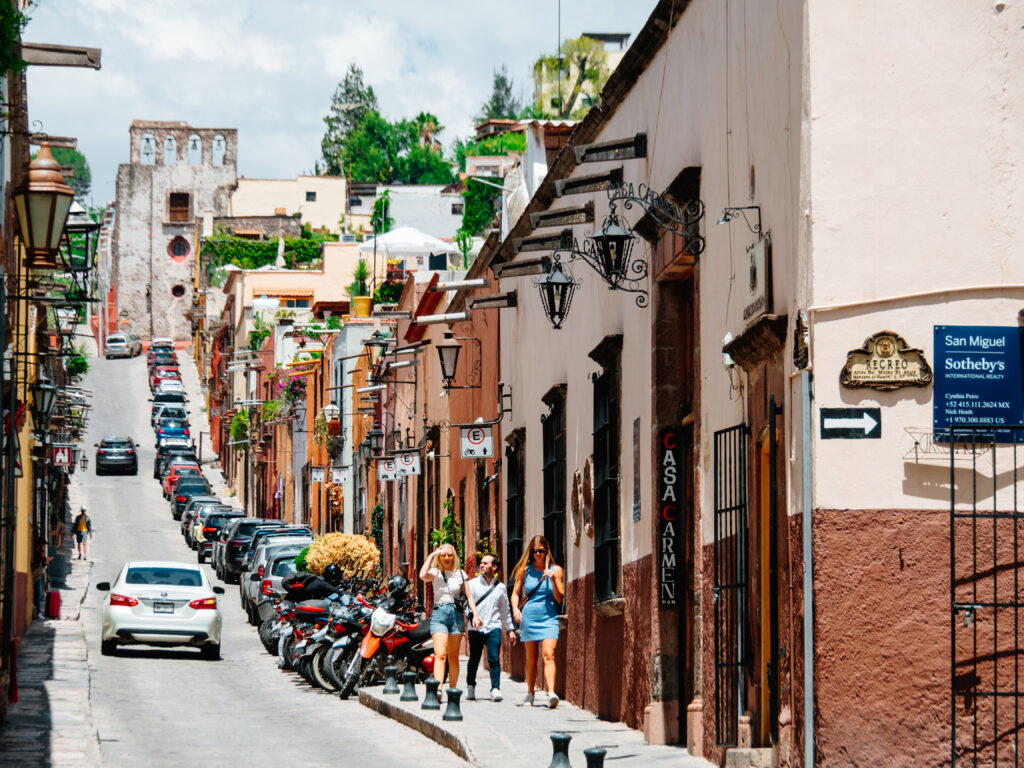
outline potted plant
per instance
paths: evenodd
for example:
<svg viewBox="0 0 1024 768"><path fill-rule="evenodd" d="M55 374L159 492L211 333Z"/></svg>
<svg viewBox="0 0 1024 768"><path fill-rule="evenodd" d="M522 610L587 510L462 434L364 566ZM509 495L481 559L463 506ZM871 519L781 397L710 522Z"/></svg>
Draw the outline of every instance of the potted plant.
<svg viewBox="0 0 1024 768"><path fill-rule="evenodd" d="M370 318L372 301L367 284L370 277L370 270L365 258L360 258L353 272L353 283L349 286L348 290L351 301L352 315L356 317Z"/></svg>

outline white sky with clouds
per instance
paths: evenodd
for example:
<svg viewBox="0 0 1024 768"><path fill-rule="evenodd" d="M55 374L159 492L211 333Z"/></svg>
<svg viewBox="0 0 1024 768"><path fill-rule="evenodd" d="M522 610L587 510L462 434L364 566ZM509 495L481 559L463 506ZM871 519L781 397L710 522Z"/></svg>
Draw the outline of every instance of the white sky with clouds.
<svg viewBox="0 0 1024 768"><path fill-rule="evenodd" d="M195 126L239 129L239 173L252 178L286 178L311 171L317 159L330 97L352 60L363 68L366 82L374 87L383 114L391 120L432 111L447 129L440 137L448 149L455 137L472 133L472 116L490 95L494 69L506 64L518 95L529 101L532 94L531 65L540 54L553 53L557 42L557 0L523 0L519 2L392 0L386 2L338 0L38 0L22 38L26 41L102 48L102 70L30 67L28 74L29 120L42 122L42 130L53 135L76 136L92 171L92 203L99 206L113 200L117 165L128 161L129 126L133 119L185 121ZM634 40L657 0L562 0L562 38L575 37L584 32L628 32Z"/></svg>

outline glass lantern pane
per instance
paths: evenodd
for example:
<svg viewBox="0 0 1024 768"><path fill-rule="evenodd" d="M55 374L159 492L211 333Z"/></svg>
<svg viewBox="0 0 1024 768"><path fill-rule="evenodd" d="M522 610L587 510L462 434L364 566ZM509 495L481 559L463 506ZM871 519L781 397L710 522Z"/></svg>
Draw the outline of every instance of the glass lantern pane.
<svg viewBox="0 0 1024 768"><path fill-rule="evenodd" d="M39 192L30 192L27 194L30 219L30 232L28 245L33 249L45 248L49 247L49 241L47 237L48 228L52 217L53 195Z"/></svg>
<svg viewBox="0 0 1024 768"><path fill-rule="evenodd" d="M59 246L60 240L63 233L73 198L73 195L56 195L55 200L53 226L50 236L49 248L56 251Z"/></svg>

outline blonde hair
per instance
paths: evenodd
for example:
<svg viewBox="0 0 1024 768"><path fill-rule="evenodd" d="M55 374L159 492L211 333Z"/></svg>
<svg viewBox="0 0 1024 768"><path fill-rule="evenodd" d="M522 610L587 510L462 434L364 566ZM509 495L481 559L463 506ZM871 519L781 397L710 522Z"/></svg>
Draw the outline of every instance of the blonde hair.
<svg viewBox="0 0 1024 768"><path fill-rule="evenodd" d="M440 567L440 560L443 554L446 550L451 552L454 564L453 571L457 572L461 570L460 560L457 552L453 545L449 544L443 544L437 548L438 556L434 565L440 570L446 570Z"/></svg>
<svg viewBox="0 0 1024 768"><path fill-rule="evenodd" d="M511 577L513 582L517 579L520 572L525 572L527 565L532 562L532 550L534 547L543 546L546 550L545 562L547 567L557 565L554 560L549 543L545 537L541 535L535 535L531 540L513 569Z"/></svg>

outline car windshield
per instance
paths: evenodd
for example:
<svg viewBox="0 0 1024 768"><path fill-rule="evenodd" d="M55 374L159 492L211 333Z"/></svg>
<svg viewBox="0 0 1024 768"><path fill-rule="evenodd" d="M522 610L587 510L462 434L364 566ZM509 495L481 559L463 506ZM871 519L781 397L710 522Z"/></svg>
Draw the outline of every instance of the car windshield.
<svg viewBox="0 0 1024 768"><path fill-rule="evenodd" d="M122 337L110 336L112 337L108 337L107 342L109 344L125 344L126 340Z"/></svg>
<svg viewBox="0 0 1024 768"><path fill-rule="evenodd" d="M149 566L129 568L125 578L125 584L144 585L170 585L192 587L202 586L202 575L197 569Z"/></svg>
<svg viewBox="0 0 1024 768"><path fill-rule="evenodd" d="M101 443L101 447L116 448L130 448L132 443L128 440L103 440Z"/></svg>
<svg viewBox="0 0 1024 768"><path fill-rule="evenodd" d="M297 571L294 557L290 557L284 559L278 560L274 563L271 571L271 575L284 577Z"/></svg>
<svg viewBox="0 0 1024 768"><path fill-rule="evenodd" d="M218 512L212 512L207 519L207 526L220 528L222 527L231 520L240 515L236 514L231 514Z"/></svg>
<svg viewBox="0 0 1024 768"><path fill-rule="evenodd" d="M165 428L183 429L187 426L184 420L178 419L161 419L160 425Z"/></svg>

